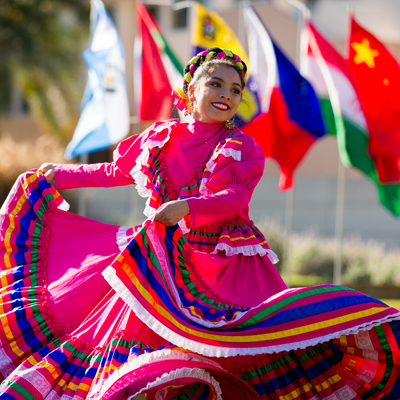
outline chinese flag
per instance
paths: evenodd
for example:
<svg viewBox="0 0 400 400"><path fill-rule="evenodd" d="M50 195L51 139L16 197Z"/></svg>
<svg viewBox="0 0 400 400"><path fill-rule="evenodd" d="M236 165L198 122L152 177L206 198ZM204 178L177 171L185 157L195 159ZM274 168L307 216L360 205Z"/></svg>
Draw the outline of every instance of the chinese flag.
<svg viewBox="0 0 400 400"><path fill-rule="evenodd" d="M369 154L374 159L380 183L400 182L400 66L394 57L381 42L352 19L351 24L350 53L349 64L354 74L354 82L362 107L365 112L370 133L369 148Z"/></svg>

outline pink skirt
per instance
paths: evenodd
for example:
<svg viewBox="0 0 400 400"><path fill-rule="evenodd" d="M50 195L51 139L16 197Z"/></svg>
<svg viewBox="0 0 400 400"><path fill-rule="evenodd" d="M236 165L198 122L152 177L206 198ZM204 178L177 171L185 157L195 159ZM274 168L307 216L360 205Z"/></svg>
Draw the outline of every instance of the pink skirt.
<svg viewBox="0 0 400 400"><path fill-rule="evenodd" d="M141 230L104 224L63 211L63 199L37 172L29 172L19 178L0 213L1 231L0 263L2 268L0 373L4 377L0 387L0 399L122 399L145 392L149 399L219 399L260 399L379 398L385 395L400 397L399 312L378 301L346 288L329 286L288 290L268 257L255 257L213 255L192 251L178 227L168 228L147 222Z"/></svg>

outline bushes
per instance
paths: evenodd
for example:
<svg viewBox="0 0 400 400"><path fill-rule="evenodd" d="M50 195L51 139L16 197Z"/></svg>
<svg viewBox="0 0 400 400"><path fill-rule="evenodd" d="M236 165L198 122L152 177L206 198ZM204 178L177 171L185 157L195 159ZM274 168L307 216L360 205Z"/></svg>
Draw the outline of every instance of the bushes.
<svg viewBox="0 0 400 400"><path fill-rule="evenodd" d="M38 168L45 161L57 163L63 162L63 148L59 145L57 140L51 136L44 134L34 141L15 141L11 136L5 135L0 137L0 206L4 201L19 174L33 168Z"/></svg>
<svg viewBox="0 0 400 400"><path fill-rule="evenodd" d="M391 285L400 286L400 249L386 249L382 243L372 241L364 242L357 238L344 239L342 257L342 283L349 286L366 285L376 286ZM297 281L301 279L303 287L305 281L304 276L319 277L319 282L332 283L335 248L335 240L331 238L321 238L315 233L310 232L301 234L293 234L291 243L290 270L293 277L292 283L295 287ZM282 270L284 234L283 228L276 224L265 221L257 225L265 236L272 250L276 252L281 261L277 264L278 270ZM315 278L310 279L310 285L314 284Z"/></svg>

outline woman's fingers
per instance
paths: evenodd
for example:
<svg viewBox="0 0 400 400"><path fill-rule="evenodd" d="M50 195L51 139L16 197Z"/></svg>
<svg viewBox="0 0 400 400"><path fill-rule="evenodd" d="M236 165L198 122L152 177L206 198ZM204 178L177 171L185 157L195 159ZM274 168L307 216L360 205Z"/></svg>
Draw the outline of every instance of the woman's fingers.
<svg viewBox="0 0 400 400"><path fill-rule="evenodd" d="M39 171L43 172L47 182L49 183L53 181L55 177L55 169L56 165L51 163L44 163L39 167Z"/></svg>
<svg viewBox="0 0 400 400"><path fill-rule="evenodd" d="M189 214L189 207L187 202L182 200L178 201L173 201L163 204L156 212L155 220L167 226L172 226L179 222L185 215Z"/></svg>

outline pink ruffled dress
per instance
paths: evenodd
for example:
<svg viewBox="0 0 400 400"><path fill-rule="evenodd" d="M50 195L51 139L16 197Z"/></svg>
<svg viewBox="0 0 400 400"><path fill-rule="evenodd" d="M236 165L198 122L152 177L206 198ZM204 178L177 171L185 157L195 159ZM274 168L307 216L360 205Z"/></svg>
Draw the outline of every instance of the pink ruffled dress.
<svg viewBox="0 0 400 400"><path fill-rule="evenodd" d="M400 399L400 312L374 299L344 287L328 285L288 290L273 265L277 260L262 234L249 218L248 204L264 169L264 156L258 145L239 130L227 130L223 124L211 125L192 120L190 124L169 120L156 123L139 136L129 138L118 145L111 164L79 165L59 165L56 169L56 185L58 189L82 187L107 187L135 184L140 195L148 198L144 213L149 218L164 202L181 199L188 202L191 213L176 226L169 228L148 218L140 229L105 224L67 212L62 196L35 170L20 176L0 211L0 262L1 272L0 315L0 400L126 400L144 392L149 400L197 399L202 400L238 399L295 400Z"/></svg>
<svg viewBox="0 0 400 400"><path fill-rule="evenodd" d="M252 138L237 130L232 131L225 128L224 124L209 125L193 119L190 124L171 121L155 124L137 137L131 137L121 143L115 151L113 164L78 165L59 165L56 169L56 186L60 189L83 187L106 187L135 184L139 194L148 199L144 214L149 218L161 204L171 200L185 199L189 205L191 214L179 224L195 252L195 263L199 272L207 284L224 298L247 307L255 306L275 294L287 288L273 265L278 259L259 230L249 218L249 203L255 187L261 178L264 170L264 157L261 149Z"/></svg>

